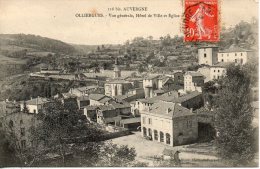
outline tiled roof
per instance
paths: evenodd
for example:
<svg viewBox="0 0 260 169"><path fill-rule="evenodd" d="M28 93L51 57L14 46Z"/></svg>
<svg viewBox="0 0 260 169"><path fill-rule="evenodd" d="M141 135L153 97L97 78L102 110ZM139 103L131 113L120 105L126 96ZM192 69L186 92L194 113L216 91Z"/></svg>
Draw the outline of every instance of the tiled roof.
<svg viewBox="0 0 260 169"><path fill-rule="evenodd" d="M200 72L190 71L189 71L185 74L190 75L194 77L198 76L196 77L200 76L203 76Z"/></svg>
<svg viewBox="0 0 260 169"><path fill-rule="evenodd" d="M86 106L85 108L88 110L95 110L99 107L97 106Z"/></svg>
<svg viewBox="0 0 260 169"><path fill-rule="evenodd" d="M211 66L212 67L221 67L225 68L229 66L229 65L233 63L234 62L220 62L216 64Z"/></svg>
<svg viewBox="0 0 260 169"><path fill-rule="evenodd" d="M219 52L219 53L223 53L238 52L247 52L252 50L250 50L244 49L237 46L231 45L230 48L220 51Z"/></svg>
<svg viewBox="0 0 260 169"><path fill-rule="evenodd" d="M93 86L95 85L91 86L86 86L73 89L76 90L80 90L78 91L83 92L91 89L100 88L99 86Z"/></svg>
<svg viewBox="0 0 260 169"><path fill-rule="evenodd" d="M171 102L177 103L181 103L189 100L200 95L201 95L201 93L197 91L192 92L188 94L182 96L176 97L176 95L174 95L174 91L173 90L172 94L166 93L162 95L151 98L141 99L139 99L137 100L143 103L155 103L161 100Z"/></svg>
<svg viewBox="0 0 260 169"><path fill-rule="evenodd" d="M103 111L114 110L115 108L111 105L99 105L98 108Z"/></svg>
<svg viewBox="0 0 260 169"><path fill-rule="evenodd" d="M108 81L105 83L110 84L129 84L132 82L126 81L128 80L118 79L113 80L115 79L113 79Z"/></svg>
<svg viewBox="0 0 260 169"><path fill-rule="evenodd" d="M159 90L155 90L154 93L163 93L168 92L162 89L157 89Z"/></svg>
<svg viewBox="0 0 260 169"><path fill-rule="evenodd" d="M218 48L218 46L213 45L210 45L206 46L202 46L198 47L198 49L205 48Z"/></svg>
<svg viewBox="0 0 260 169"><path fill-rule="evenodd" d="M90 94L89 97L91 100L95 100L98 101L105 97L108 97L102 94Z"/></svg>
<svg viewBox="0 0 260 169"><path fill-rule="evenodd" d="M111 104L115 109L122 108L129 108L132 106L127 102L122 103L112 102Z"/></svg>
<svg viewBox="0 0 260 169"><path fill-rule="evenodd" d="M79 99L78 100L82 101L87 100L89 100L89 97L87 96L81 96L77 98Z"/></svg>
<svg viewBox="0 0 260 169"><path fill-rule="evenodd" d="M135 118L122 119L120 122L122 124L129 124L141 122L141 118L139 117Z"/></svg>
<svg viewBox="0 0 260 169"><path fill-rule="evenodd" d="M97 100L101 103L105 103L113 99L107 96L105 97L104 97L99 100Z"/></svg>
<svg viewBox="0 0 260 169"><path fill-rule="evenodd" d="M185 116L196 115L190 111L190 110L179 105L175 103L169 102L160 101L160 102L153 104L150 110L149 109L149 113L160 116L176 118L177 117Z"/></svg>
<svg viewBox="0 0 260 169"><path fill-rule="evenodd" d="M159 77L159 75L148 75L143 78L143 79L150 80L154 79Z"/></svg>

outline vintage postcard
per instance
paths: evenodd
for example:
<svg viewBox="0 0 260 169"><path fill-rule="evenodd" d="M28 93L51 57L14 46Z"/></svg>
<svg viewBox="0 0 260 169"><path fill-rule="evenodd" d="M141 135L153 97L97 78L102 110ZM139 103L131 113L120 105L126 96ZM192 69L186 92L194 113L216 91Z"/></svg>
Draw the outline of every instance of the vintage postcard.
<svg viewBox="0 0 260 169"><path fill-rule="evenodd" d="M258 37L259 33L258 0L50 0L0 0L0 167L177 167L258 167L259 163L258 139L259 127L259 85L258 80L259 58Z"/></svg>

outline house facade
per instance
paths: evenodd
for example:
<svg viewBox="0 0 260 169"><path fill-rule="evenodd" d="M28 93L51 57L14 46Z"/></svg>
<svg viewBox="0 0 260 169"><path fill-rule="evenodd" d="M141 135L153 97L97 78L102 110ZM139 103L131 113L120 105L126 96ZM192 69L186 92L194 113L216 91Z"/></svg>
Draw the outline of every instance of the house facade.
<svg viewBox="0 0 260 169"><path fill-rule="evenodd" d="M219 63L218 64L211 66L205 66L198 69L198 72L202 74L205 77L204 82L206 82L214 80L219 79L226 75L226 67L228 66L228 62L227 64Z"/></svg>
<svg viewBox="0 0 260 169"><path fill-rule="evenodd" d="M204 77L201 73L193 71L189 71L185 73L184 78L184 91L188 92L189 91L201 91L201 87L203 86L204 82Z"/></svg>
<svg viewBox="0 0 260 169"><path fill-rule="evenodd" d="M153 104L152 106L141 113L141 128L143 137L147 137L151 140L161 142L168 145L173 146L191 143L196 141L198 136L198 126L197 121L196 114L192 113L189 109L185 108L178 104L169 102L160 101L160 102Z"/></svg>
<svg viewBox="0 0 260 169"><path fill-rule="evenodd" d="M239 64L243 64L242 65L248 62L251 57L252 59L253 53L253 51L240 48L235 46L231 46L229 49L221 51L218 52L218 62L231 62Z"/></svg>

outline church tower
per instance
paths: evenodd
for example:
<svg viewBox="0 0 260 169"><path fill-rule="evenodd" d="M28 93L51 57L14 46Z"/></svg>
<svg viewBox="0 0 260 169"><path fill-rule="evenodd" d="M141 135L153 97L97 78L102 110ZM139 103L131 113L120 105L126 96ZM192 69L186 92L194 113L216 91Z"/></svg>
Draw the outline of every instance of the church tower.
<svg viewBox="0 0 260 169"><path fill-rule="evenodd" d="M118 65L118 60L116 57L114 67L114 78L120 78L121 76L121 71Z"/></svg>

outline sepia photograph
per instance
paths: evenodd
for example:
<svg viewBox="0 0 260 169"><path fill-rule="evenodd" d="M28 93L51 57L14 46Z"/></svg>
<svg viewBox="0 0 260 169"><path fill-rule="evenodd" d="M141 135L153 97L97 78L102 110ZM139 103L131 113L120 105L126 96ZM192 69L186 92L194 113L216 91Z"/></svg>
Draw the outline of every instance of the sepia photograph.
<svg viewBox="0 0 260 169"><path fill-rule="evenodd" d="M146 167L202 168L259 167L259 45L259 33L258 0L81 0L0 0L0 168L17 167Z"/></svg>

